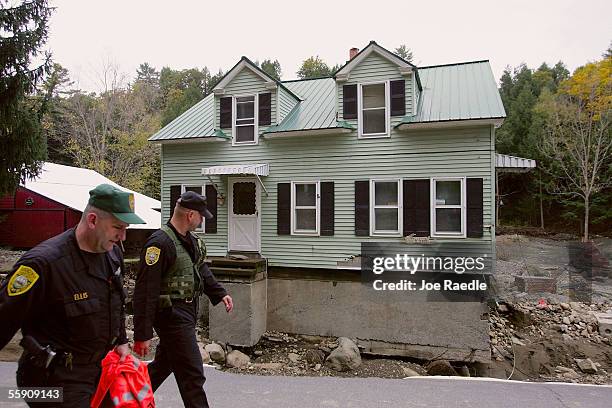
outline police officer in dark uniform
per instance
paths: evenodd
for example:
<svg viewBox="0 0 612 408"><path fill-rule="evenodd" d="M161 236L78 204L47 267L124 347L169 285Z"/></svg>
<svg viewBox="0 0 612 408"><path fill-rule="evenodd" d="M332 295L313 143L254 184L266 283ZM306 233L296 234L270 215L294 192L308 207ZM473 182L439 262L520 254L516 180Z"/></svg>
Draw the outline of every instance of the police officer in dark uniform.
<svg viewBox="0 0 612 408"><path fill-rule="evenodd" d="M199 296L202 292L208 296L213 305L223 302L228 313L233 309L232 299L214 277L204 262L206 252L203 240L190 233L203 223L204 218L213 218L207 208L205 198L194 192L186 192L177 200L172 217L168 223L150 236L143 249L134 295L134 351L141 356L148 354L154 327L160 339L154 359L148 367L153 389L157 389L170 374L174 373L184 405L188 407L209 407L203 387L205 380L202 360L195 333Z"/></svg>
<svg viewBox="0 0 612 408"><path fill-rule="evenodd" d="M6 345L20 328L22 333L24 351L18 363L17 382L18 387L63 387L63 403L56 405L49 403L30 403L31 406L89 407L101 373L100 362L112 348L123 358L130 353L125 328L124 292L122 284L123 266L123 254L117 244L125 238L127 225L145 222L134 213L134 195L107 184L103 184L90 191L90 199L77 226L40 244L24 254L18 261L9 277L0 287L0 349Z"/></svg>

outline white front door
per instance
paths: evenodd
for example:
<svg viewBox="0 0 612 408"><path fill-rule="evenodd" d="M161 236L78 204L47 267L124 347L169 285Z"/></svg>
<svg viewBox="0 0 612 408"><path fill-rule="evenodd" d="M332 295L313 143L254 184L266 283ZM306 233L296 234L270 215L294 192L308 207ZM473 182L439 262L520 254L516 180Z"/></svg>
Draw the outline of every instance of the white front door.
<svg viewBox="0 0 612 408"><path fill-rule="evenodd" d="M229 178L229 206L228 229L229 251L249 251L260 252L260 221L259 217L260 201L260 187L256 178Z"/></svg>

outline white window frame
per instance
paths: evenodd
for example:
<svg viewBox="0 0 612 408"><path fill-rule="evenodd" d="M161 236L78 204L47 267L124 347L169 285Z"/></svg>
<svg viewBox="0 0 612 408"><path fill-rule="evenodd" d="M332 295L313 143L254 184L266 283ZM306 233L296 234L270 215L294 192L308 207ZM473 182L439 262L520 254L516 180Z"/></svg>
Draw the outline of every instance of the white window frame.
<svg viewBox="0 0 612 408"><path fill-rule="evenodd" d="M431 211L430 215L431 223L430 228L432 237L443 238L466 238L467 211L466 210L466 177L435 177L431 179L430 189L431 195L430 199L431 207ZM440 232L436 231L436 210L441 208L461 208L461 232ZM461 201L460 205L438 205L436 202L436 181L459 181L461 188Z"/></svg>
<svg viewBox="0 0 612 408"><path fill-rule="evenodd" d="M187 191L187 188L200 187L202 192L201 196L206 197L206 186L212 184L210 183L205 183L203 184L182 184L181 187L181 195ZM202 227L200 228L196 228L195 232L205 232L205 228L206 218L202 216Z"/></svg>
<svg viewBox="0 0 612 408"><path fill-rule="evenodd" d="M358 114L358 138L379 138L390 137L390 82L388 81L382 81L363 83L358 84L357 106ZM379 133L363 134L363 102L362 100L363 94L362 86L377 85L380 84L385 84L385 132Z"/></svg>
<svg viewBox="0 0 612 408"><path fill-rule="evenodd" d="M401 237L403 233L403 201L402 180L398 178L392 178L390 179L370 179L370 184L369 188L370 194L370 236L386 236ZM396 182L398 187L398 202L397 206L381 205L375 206L375 182ZM375 230L375 208L397 208L398 212L398 230L394 231L388 230L381 230L379 231Z"/></svg>
<svg viewBox="0 0 612 408"><path fill-rule="evenodd" d="M258 145L259 136L258 121L258 94L257 93L253 94L234 95L232 98L232 146L253 145ZM237 104L237 98L241 98L243 97L254 97L254 137L254 141L236 142L236 136Z"/></svg>
<svg viewBox="0 0 612 408"><path fill-rule="evenodd" d="M321 198L320 189L320 180L305 180L303 181L292 181L291 186L291 215L290 219L291 223L291 229L292 235L309 236L320 236L320 196ZM296 185L302 184L316 184L316 199L314 208L316 211L315 215L316 219L316 231L308 230L300 230L296 229L296 209L313 209L313 206L296 206Z"/></svg>

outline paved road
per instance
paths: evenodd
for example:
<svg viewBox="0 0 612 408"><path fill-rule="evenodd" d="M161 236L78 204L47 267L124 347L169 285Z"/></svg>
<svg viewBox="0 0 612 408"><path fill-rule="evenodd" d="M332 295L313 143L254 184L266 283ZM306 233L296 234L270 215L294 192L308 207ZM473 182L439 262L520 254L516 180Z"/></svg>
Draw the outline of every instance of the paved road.
<svg viewBox="0 0 612 408"><path fill-rule="evenodd" d="M277 408L360 408L399 407L404 408L429 407L452 408L456 407L477 408L550 408L562 407L581 408L612 408L612 386L589 386L566 384L508 382L493 380L446 378L412 378L403 380L319 377L278 377L228 374L206 367L207 382L205 386L212 407L251 408L256 407ZM182 406L174 378L170 377L155 394L158 408L178 408ZM0 363L0 387L14 386L15 363ZM23 403L0 402L0 407L26 407Z"/></svg>

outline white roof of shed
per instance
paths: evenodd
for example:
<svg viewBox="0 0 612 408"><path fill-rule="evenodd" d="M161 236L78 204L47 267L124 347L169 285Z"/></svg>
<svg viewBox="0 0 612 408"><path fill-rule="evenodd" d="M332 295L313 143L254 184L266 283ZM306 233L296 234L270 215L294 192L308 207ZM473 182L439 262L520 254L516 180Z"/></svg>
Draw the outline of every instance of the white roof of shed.
<svg viewBox="0 0 612 408"><path fill-rule="evenodd" d="M83 211L89 199L89 191L103 183L110 184L125 191L134 193L135 203L135 213L147 223L130 225L129 229L158 229L161 225L161 213L155 209L161 209L160 201L121 186L93 170L62 165L46 162L43 166L40 175L32 180L28 180L23 184L25 188L78 211Z"/></svg>

